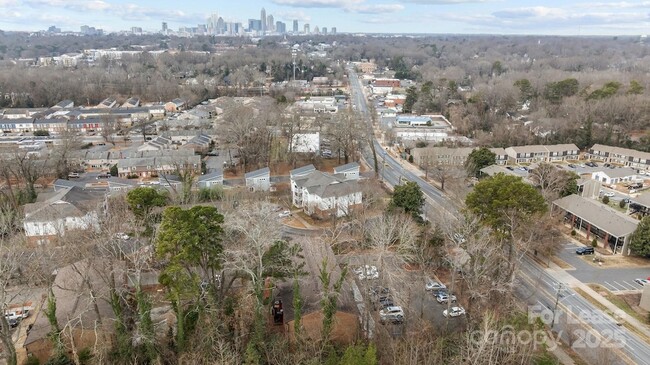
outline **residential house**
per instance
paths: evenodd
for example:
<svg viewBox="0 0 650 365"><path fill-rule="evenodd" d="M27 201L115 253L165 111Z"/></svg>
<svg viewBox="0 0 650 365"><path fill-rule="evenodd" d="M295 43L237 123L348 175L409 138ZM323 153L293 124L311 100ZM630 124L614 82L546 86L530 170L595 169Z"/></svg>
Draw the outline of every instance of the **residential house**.
<svg viewBox="0 0 650 365"><path fill-rule="evenodd" d="M181 148L190 149L196 153L207 153L209 150L212 142L212 138L208 135L203 133L199 133L199 134L190 139L185 145Z"/></svg>
<svg viewBox="0 0 650 365"><path fill-rule="evenodd" d="M360 166L358 162L354 162L343 165L334 168L334 175L341 175L347 180L358 180L360 176Z"/></svg>
<svg viewBox="0 0 650 365"><path fill-rule="evenodd" d="M140 151L156 151L173 148L172 140L164 136L156 136L156 137L140 146L137 150Z"/></svg>
<svg viewBox="0 0 650 365"><path fill-rule="evenodd" d="M110 304L112 292L104 274L110 272L115 280L114 284L121 288L125 286L124 280L125 276L123 265L105 260L91 259L85 259L67 266L59 268L54 272L56 276L51 287L51 293L56 301L56 310L55 315L59 324L66 328L60 335L65 348L69 348L73 344L78 349L90 349L98 347L110 346L114 339L115 327L115 315ZM23 346L28 355L38 359L40 363L45 363L52 356L53 348L50 334L52 329L45 310L47 306L47 299L44 295L40 311L36 311L34 321L27 331Z"/></svg>
<svg viewBox="0 0 650 365"><path fill-rule="evenodd" d="M210 188L219 185L223 185L224 177L222 169L218 169L211 173L199 176L197 180L197 184L199 189L206 188Z"/></svg>
<svg viewBox="0 0 650 365"><path fill-rule="evenodd" d="M579 148L573 144L559 144L557 145L533 145L509 147L505 149L510 161L516 163L550 162L553 162L569 160L577 160L579 157Z"/></svg>
<svg viewBox="0 0 650 365"><path fill-rule="evenodd" d="M117 101L115 98L109 97L105 99L102 102L96 106L99 108L112 108L116 106L117 105Z"/></svg>
<svg viewBox="0 0 650 365"><path fill-rule="evenodd" d="M74 102L71 100L66 99L58 103L51 108L56 109L69 109L74 107Z"/></svg>
<svg viewBox="0 0 650 365"><path fill-rule="evenodd" d="M136 97L132 97L128 99L127 99L125 103L123 103L121 107L124 108L135 108L140 106L140 99Z"/></svg>
<svg viewBox="0 0 650 365"><path fill-rule="evenodd" d="M630 168L614 168L612 169L605 169L598 171L592 173L592 179L608 185L618 184L624 182L632 182L637 180L637 171Z"/></svg>
<svg viewBox="0 0 650 365"><path fill-rule="evenodd" d="M56 179L53 184L53 188L55 192L58 192L62 190L68 190L73 187L78 187L84 189L87 183L76 180L74 180Z"/></svg>
<svg viewBox="0 0 650 365"><path fill-rule="evenodd" d="M362 195L361 188L357 179L349 180L342 174L329 174L314 170L305 175L296 175L291 178L291 185L295 187L296 193L299 197L292 199L295 205L302 208L308 214L324 218L328 218L332 216L341 217L349 214L362 203Z"/></svg>
<svg viewBox="0 0 650 365"><path fill-rule="evenodd" d="M186 108L187 106L187 101L184 100L179 98L176 98L169 102L164 105L164 108L166 112L178 112Z"/></svg>
<svg viewBox="0 0 650 365"><path fill-rule="evenodd" d="M62 133L68 129L68 121L65 119L58 119L35 119L33 123L33 130L43 130L48 132L51 134L57 134ZM0 120L0 127L2 123Z"/></svg>
<svg viewBox="0 0 650 365"><path fill-rule="evenodd" d="M57 237L65 235L66 231L73 230L82 230L99 229L98 214L105 194L86 190L77 186L67 189L61 189L44 201L25 205L23 224L25 233L29 242L33 244L45 244L55 241Z"/></svg>
<svg viewBox="0 0 650 365"><path fill-rule="evenodd" d="M0 119L0 130L11 133L28 132L32 132L34 129L34 118L18 118L16 119Z"/></svg>
<svg viewBox="0 0 650 365"><path fill-rule="evenodd" d="M267 167L261 169L250 172L245 174L246 185L250 191L270 191L270 169Z"/></svg>
<svg viewBox="0 0 650 365"><path fill-rule="evenodd" d="M179 176L174 174L159 174L159 178L158 179L161 187L168 188L173 191L178 191L178 189L180 189L183 184L183 182Z"/></svg>
<svg viewBox="0 0 650 365"><path fill-rule="evenodd" d="M585 155L585 158L595 160L627 166L637 169L646 170L650 169L650 153L646 152L638 151L631 149L610 146L598 144L596 144L590 148Z"/></svg>
<svg viewBox="0 0 650 365"><path fill-rule="evenodd" d="M296 183L297 179L306 176L312 172L316 170L313 164L307 165L290 171L290 175L292 199L292 203L294 206L301 207L303 206L302 199L303 196L302 189L297 186Z"/></svg>
<svg viewBox="0 0 650 365"><path fill-rule="evenodd" d="M632 233L634 233L638 225L639 221L623 213L596 200L573 194L557 200L553 202L553 210L559 210L564 212L564 220L577 230L586 233L587 240L596 239L604 242L604 246L609 248L615 253L621 252L625 256L629 254L629 245Z"/></svg>
<svg viewBox="0 0 650 365"><path fill-rule="evenodd" d="M109 192L113 193L120 192L126 192L137 187L138 187L138 181L134 179L126 179L118 177L112 177L107 179Z"/></svg>

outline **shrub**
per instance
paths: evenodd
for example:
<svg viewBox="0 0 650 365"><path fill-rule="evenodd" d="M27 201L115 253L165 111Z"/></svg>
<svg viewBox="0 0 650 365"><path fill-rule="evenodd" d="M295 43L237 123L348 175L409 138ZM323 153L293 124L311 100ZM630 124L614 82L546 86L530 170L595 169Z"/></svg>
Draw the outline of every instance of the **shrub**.
<svg viewBox="0 0 650 365"><path fill-rule="evenodd" d="M609 197L605 196L602 198L602 202L605 204L609 204Z"/></svg>
<svg viewBox="0 0 650 365"><path fill-rule="evenodd" d="M413 163L414 161L414 159L412 155L409 155L408 160L409 163Z"/></svg>
<svg viewBox="0 0 650 365"><path fill-rule="evenodd" d="M128 180L129 179L137 179L138 177L138 175L136 174L130 174L126 176Z"/></svg>
<svg viewBox="0 0 650 365"><path fill-rule="evenodd" d="M116 163L115 165L111 166L109 171L111 176L115 177L116 176L118 175L118 168Z"/></svg>
<svg viewBox="0 0 650 365"><path fill-rule="evenodd" d="M594 238L591 243L593 248L597 247L597 240L598 239Z"/></svg>
<svg viewBox="0 0 650 365"><path fill-rule="evenodd" d="M50 135L49 131L45 130L37 130L32 134L35 136L50 136Z"/></svg>
<svg viewBox="0 0 650 365"><path fill-rule="evenodd" d="M576 236L577 233L575 229L574 228L571 232L571 236Z"/></svg>
<svg viewBox="0 0 650 365"><path fill-rule="evenodd" d="M623 200L622 199L619 203L619 207L621 208L625 208L626 204L627 203Z"/></svg>

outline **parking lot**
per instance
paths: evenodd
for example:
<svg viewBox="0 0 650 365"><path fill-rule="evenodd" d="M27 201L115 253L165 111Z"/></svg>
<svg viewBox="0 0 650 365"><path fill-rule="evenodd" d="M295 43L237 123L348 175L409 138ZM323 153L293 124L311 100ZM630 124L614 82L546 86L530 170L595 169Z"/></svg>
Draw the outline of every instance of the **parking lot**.
<svg viewBox="0 0 650 365"><path fill-rule="evenodd" d="M434 291L426 291L425 286L429 279L420 272L406 270L400 265L393 262L392 258L384 259L383 265L378 265L366 256L347 256L343 259L348 261L351 269L349 275L353 278L362 298L360 303L363 310L368 309L375 325L388 331L390 335L395 336L418 332L424 329L430 329L435 333L443 333L462 329L466 323L464 315L453 318L447 318L443 315L443 311L448 308L447 303L437 303ZM403 321L395 321L387 320L382 326L379 312L385 305L400 306L404 314ZM377 268L377 276L367 274L365 270L358 270L366 265ZM459 305L463 307L463 298L458 298L458 302L452 303L451 307Z"/></svg>
<svg viewBox="0 0 650 365"><path fill-rule="evenodd" d="M566 243L559 252L558 256L564 261L575 268L567 271L574 277L584 283L595 283L603 286L613 292L634 290L639 292L643 287L639 284L637 284L634 280L639 278L644 279L650 276L650 268L646 267L614 268L601 268L590 264L584 261L584 259L575 252L578 247L583 247L572 243ZM585 255L585 258L591 259L594 255Z"/></svg>

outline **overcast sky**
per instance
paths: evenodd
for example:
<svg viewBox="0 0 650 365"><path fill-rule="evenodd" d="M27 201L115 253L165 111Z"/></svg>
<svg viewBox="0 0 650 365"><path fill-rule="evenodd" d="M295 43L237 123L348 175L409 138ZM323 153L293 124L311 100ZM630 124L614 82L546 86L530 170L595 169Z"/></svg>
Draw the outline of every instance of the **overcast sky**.
<svg viewBox="0 0 650 365"><path fill-rule="evenodd" d="M620 1L606 2L540 0L388 0L384 1L364 0L222 0L218 1L190 0L176 1L156 0L0 0L0 30L42 30L53 24L65 30L79 31L80 25L90 25L110 31L125 30L138 25L145 30L156 31L161 28L161 22L166 21L171 29L205 23L208 14L217 13L227 20L247 23L249 18L259 18L262 6L278 20L289 22L295 19L300 20L300 30L306 21L313 27L337 27L339 32L406 33L464 33L582 35L637 35L649 33L650 21L650 1Z"/></svg>

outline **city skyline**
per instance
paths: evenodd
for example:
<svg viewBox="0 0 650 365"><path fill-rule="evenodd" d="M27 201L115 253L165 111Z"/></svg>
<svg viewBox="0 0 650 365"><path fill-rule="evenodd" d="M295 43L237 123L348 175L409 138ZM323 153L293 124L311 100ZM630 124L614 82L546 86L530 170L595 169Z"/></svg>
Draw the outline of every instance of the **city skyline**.
<svg viewBox="0 0 650 365"><path fill-rule="evenodd" d="M218 14L225 22L242 23L246 28L249 19L259 19L264 23L273 20L272 24L263 24L268 32L275 27L277 21L284 23L288 31L292 31L294 19L298 21L300 31L307 22L312 29L336 27L339 32L362 33L450 33L497 34L601 35L638 35L647 33L650 2L607 2L578 1L570 4L557 0L542 1L486 0L401 0L387 1L359 0L247 0L245 8L236 3L224 2L215 7L206 7L204 1L186 0L181 11L176 2L143 0L136 4L128 0L0 0L0 9L5 15L0 21L0 30L33 31L44 30L53 25L65 31L79 32L84 25L110 32L141 28L146 32L159 32L164 21L170 30L207 24L210 14ZM262 7L268 18L261 19Z"/></svg>

